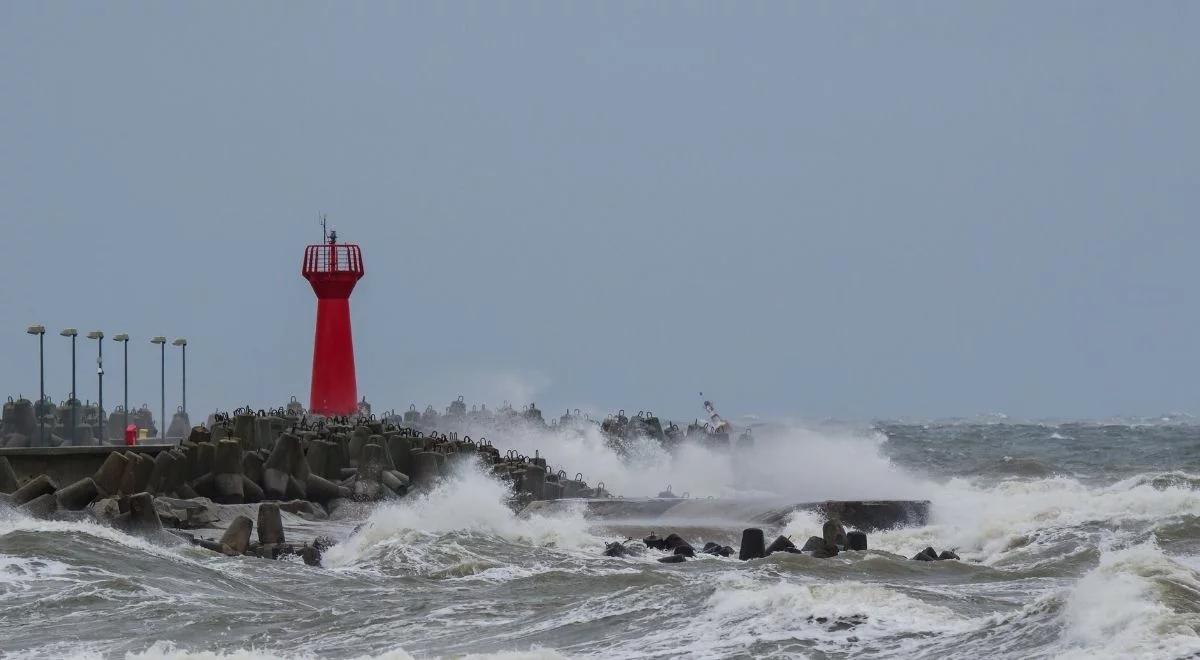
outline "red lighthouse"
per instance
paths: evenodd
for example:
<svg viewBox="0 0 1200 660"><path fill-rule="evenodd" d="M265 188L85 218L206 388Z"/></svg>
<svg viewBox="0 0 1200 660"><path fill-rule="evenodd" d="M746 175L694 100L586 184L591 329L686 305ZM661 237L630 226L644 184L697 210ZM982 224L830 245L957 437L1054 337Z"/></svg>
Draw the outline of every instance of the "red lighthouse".
<svg viewBox="0 0 1200 660"><path fill-rule="evenodd" d="M328 232L322 245L308 245L305 251L302 274L310 283L318 299L309 412L322 415L353 415L357 408L357 393L349 303L349 298L358 280L362 278L364 270L359 246L352 244L338 244L336 232Z"/></svg>

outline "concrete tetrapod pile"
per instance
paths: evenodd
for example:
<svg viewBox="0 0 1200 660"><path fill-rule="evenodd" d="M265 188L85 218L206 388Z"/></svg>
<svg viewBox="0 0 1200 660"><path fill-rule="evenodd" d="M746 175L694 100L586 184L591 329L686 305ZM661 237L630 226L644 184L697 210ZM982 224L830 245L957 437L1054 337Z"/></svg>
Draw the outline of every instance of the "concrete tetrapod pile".
<svg viewBox="0 0 1200 660"><path fill-rule="evenodd" d="M234 416L215 416L212 427L196 426L180 445L151 456L131 450L110 452L96 473L61 487L45 474L32 475L21 483L7 458L0 456L0 502L34 518L96 519L132 532L161 533L164 527L197 528L213 523L221 506L257 505L259 543L249 541L255 523L247 516L235 518L219 541L189 539L201 546L226 554L248 554L271 558L298 553L309 563L319 561L321 543L299 546L285 543L280 509L317 519L326 517L350 502L373 502L407 496L411 490L427 489L459 465L475 460L512 484L515 505L537 499L599 495L578 476L570 481L563 472L553 473L543 457L528 458L513 451L504 456L492 444L454 435L429 435L366 418L307 420L241 413Z"/></svg>

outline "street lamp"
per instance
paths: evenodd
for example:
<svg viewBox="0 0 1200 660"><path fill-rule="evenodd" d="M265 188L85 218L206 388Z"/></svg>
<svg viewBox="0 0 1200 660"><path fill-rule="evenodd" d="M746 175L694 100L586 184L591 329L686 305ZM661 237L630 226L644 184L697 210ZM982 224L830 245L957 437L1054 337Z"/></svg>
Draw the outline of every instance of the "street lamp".
<svg viewBox="0 0 1200 660"><path fill-rule="evenodd" d="M123 413L124 417L122 428L122 433L128 426L128 349L129 335L124 333L113 336L113 340L123 343L124 347L124 372L123 374L124 382Z"/></svg>
<svg viewBox="0 0 1200 660"><path fill-rule="evenodd" d="M71 419L72 423L71 432L71 437L72 445L76 443L77 425L77 402L76 385L76 342L77 330L73 328L68 328L61 331L59 335L71 338L72 374L71 399Z"/></svg>
<svg viewBox="0 0 1200 660"><path fill-rule="evenodd" d="M39 337L39 401L35 409L37 413L39 422L39 445L45 442L44 423L45 405L44 382L44 341L45 327L41 325L32 325L27 328L27 334L36 335Z"/></svg>
<svg viewBox="0 0 1200 660"><path fill-rule="evenodd" d="M182 403L181 407L185 417L187 413L186 402L186 350L187 342L186 338L177 338L172 343L173 346L177 346L181 348L182 367Z"/></svg>
<svg viewBox="0 0 1200 660"><path fill-rule="evenodd" d="M107 426L104 413L103 400L103 378L104 372L103 368L102 351L104 333L101 331L93 331L88 333L87 338L97 340L98 353L97 362L98 388L98 424L97 435L103 445L107 437Z"/></svg>
<svg viewBox="0 0 1200 660"><path fill-rule="evenodd" d="M159 424L160 436L160 440L165 439L165 427L166 423L165 418L165 350L166 338L162 336L157 336L150 339L151 343L160 345L160 411L161 415Z"/></svg>

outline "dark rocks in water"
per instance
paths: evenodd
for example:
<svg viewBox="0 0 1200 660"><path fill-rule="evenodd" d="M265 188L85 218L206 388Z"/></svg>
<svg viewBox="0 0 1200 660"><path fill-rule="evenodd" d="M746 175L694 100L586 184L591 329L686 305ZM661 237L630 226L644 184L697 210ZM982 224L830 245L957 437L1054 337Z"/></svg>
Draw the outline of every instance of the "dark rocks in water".
<svg viewBox="0 0 1200 660"><path fill-rule="evenodd" d="M859 531L852 531L847 533L848 550L863 551L868 550L867 536L865 532Z"/></svg>
<svg viewBox="0 0 1200 660"><path fill-rule="evenodd" d="M131 529L142 531L162 531L161 521L154 506L153 496L146 492L140 492L129 496L128 503Z"/></svg>
<svg viewBox="0 0 1200 660"><path fill-rule="evenodd" d="M811 557L821 559L834 557L838 555L840 551L836 545L830 546L822 544L822 546L811 552Z"/></svg>
<svg viewBox="0 0 1200 660"><path fill-rule="evenodd" d="M824 541L822 537L814 536L810 536L809 538L801 548L801 552L813 552L824 547Z"/></svg>
<svg viewBox="0 0 1200 660"><path fill-rule="evenodd" d="M938 555L937 560L960 560L960 558L954 551L944 550Z"/></svg>
<svg viewBox="0 0 1200 660"><path fill-rule="evenodd" d="M312 545L315 548L321 553L336 545L336 540L329 536L323 535L315 538Z"/></svg>
<svg viewBox="0 0 1200 660"><path fill-rule="evenodd" d="M309 566L321 566L322 550L315 545L309 545L305 544L300 551L300 555L304 563Z"/></svg>
<svg viewBox="0 0 1200 660"><path fill-rule="evenodd" d="M693 547L685 542L685 543L676 546L673 550L673 554L686 557L695 557L695 551Z"/></svg>
<svg viewBox="0 0 1200 660"><path fill-rule="evenodd" d="M820 616L808 616L806 621L810 623L815 623L825 627L826 631L834 632L848 630L856 627L866 622L868 619L866 615L855 614L853 615L832 617Z"/></svg>
<svg viewBox="0 0 1200 660"><path fill-rule="evenodd" d="M660 563L682 563L686 561L686 557L682 555L675 554L663 557L662 557L657 560Z"/></svg>
<svg viewBox="0 0 1200 660"><path fill-rule="evenodd" d="M791 540L786 537L781 535L774 540L765 550L766 556L776 552L783 552L788 550L795 549L795 547Z"/></svg>
<svg viewBox="0 0 1200 660"><path fill-rule="evenodd" d="M82 510L98 497L99 491L95 481L89 477L84 477L76 482L58 490L55 493L59 508L70 510Z"/></svg>
<svg viewBox="0 0 1200 660"><path fill-rule="evenodd" d="M13 506L19 507L41 496L54 493L57 489L56 484L47 476L43 474L30 480L13 492L10 499Z"/></svg>
<svg viewBox="0 0 1200 660"><path fill-rule="evenodd" d="M241 555L248 549L253 525L251 519L245 516L237 516L230 524L220 541L220 545L223 553L232 556Z"/></svg>
<svg viewBox="0 0 1200 660"><path fill-rule="evenodd" d="M766 556L765 547L765 537L762 529L756 528L750 528L743 531L739 553L739 559L743 561L756 558L761 558Z"/></svg>
<svg viewBox="0 0 1200 660"><path fill-rule="evenodd" d="M666 549L665 540L660 538L653 533L644 538L643 542L648 548L661 550Z"/></svg>
<svg viewBox="0 0 1200 660"><path fill-rule="evenodd" d="M919 552L910 559L920 561L938 561L938 554L932 547L928 547Z"/></svg>
<svg viewBox="0 0 1200 660"><path fill-rule="evenodd" d="M615 542L607 543L603 555L610 557L622 557L627 556L628 552L624 544L618 541L613 541Z"/></svg>
<svg viewBox="0 0 1200 660"><path fill-rule="evenodd" d="M284 543L285 539L282 518L279 505L274 503L264 503L259 506L258 513L258 535L259 543L265 545L276 545Z"/></svg>
<svg viewBox="0 0 1200 660"><path fill-rule="evenodd" d="M723 546L717 543L711 541L706 543L701 551L702 553L717 556L728 557L732 555L734 551L732 547L728 546Z"/></svg>
<svg viewBox="0 0 1200 660"><path fill-rule="evenodd" d="M669 550L673 550L681 546L690 546L690 544L678 534L672 533L667 536L664 540L664 549Z"/></svg>
<svg viewBox="0 0 1200 660"><path fill-rule="evenodd" d="M846 530L838 520L830 519L825 522L822 529L822 538L826 547L840 548L844 548L848 546Z"/></svg>

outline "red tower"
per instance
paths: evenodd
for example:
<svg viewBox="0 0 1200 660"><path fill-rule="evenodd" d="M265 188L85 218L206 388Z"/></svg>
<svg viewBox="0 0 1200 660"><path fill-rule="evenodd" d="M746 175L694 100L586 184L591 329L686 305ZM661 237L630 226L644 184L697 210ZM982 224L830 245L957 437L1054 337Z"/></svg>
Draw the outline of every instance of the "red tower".
<svg viewBox="0 0 1200 660"><path fill-rule="evenodd" d="M360 249L357 245L336 243L336 232L330 232L324 244L307 246L301 273L310 283L318 299L309 412L323 415L351 415L357 411L357 394L349 302L351 293L364 272Z"/></svg>

